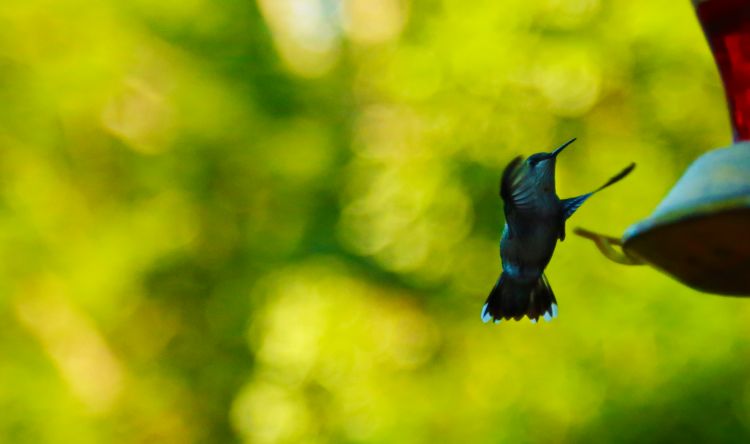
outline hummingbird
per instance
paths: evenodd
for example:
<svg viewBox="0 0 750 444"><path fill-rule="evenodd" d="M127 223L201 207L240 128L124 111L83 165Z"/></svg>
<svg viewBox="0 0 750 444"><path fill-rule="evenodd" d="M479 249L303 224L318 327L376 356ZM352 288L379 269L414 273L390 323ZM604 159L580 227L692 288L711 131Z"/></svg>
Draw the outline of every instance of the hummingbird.
<svg viewBox="0 0 750 444"><path fill-rule="evenodd" d="M536 153L524 160L519 156L513 159L504 170L500 183L500 196L504 203L505 222L500 243L500 255L502 263L502 271L482 308L481 317L484 323L492 320L496 323L509 319L519 320L525 315L534 323L542 316L547 322L558 315L557 302L544 271L552 256L558 240L564 241L566 220L591 196L625 178L635 167L634 162L595 190L576 197L561 199L557 196L555 186L555 169L557 156L577 139L573 138L550 153Z"/></svg>

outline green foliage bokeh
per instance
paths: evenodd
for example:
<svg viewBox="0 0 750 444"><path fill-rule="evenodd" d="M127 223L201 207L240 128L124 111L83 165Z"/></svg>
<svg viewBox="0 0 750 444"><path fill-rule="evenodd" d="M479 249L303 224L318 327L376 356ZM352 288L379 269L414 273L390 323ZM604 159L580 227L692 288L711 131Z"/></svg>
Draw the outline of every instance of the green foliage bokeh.
<svg viewBox="0 0 750 444"><path fill-rule="evenodd" d="M244 442L259 443L741 442L750 436L750 386L747 382L750 308L744 301L698 294L648 267L622 267L605 260L590 243L569 233L547 270L560 305L560 317L551 323L482 325L479 310L500 269L497 246L504 215L497 193L500 172L513 156L548 150L574 136L580 139L558 161L558 194L567 197L591 190L633 160L639 164L633 175L585 204L569 223L616 236L651 212L688 164L703 151L730 143L727 113L715 67L688 0L470 0L102 0L5 0L0 11L0 441L16 443Z"/></svg>

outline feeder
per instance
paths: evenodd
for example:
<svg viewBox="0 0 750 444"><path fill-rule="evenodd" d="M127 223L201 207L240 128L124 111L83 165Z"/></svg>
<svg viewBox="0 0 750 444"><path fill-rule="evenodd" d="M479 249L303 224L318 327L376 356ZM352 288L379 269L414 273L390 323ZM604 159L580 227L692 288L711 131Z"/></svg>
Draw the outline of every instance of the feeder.
<svg viewBox="0 0 750 444"><path fill-rule="evenodd" d="M697 15L708 41L724 85L735 140L731 146L711 151L695 160L650 217L630 227L620 240L577 228L576 233L594 241L605 256L619 263L631 265L650 264L689 286L710 293L741 296L750 296L750 0L693 0Z"/></svg>

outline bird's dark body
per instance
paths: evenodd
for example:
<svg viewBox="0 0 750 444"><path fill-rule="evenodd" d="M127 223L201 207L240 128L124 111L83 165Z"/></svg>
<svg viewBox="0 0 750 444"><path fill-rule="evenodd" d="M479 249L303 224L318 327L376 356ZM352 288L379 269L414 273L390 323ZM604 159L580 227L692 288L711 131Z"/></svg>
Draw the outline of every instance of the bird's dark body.
<svg viewBox="0 0 750 444"><path fill-rule="evenodd" d="M557 155L576 139L572 139L551 153L537 153L522 161L520 157L513 160L504 171L501 183L500 194L504 202L505 223L500 244L500 253L502 261L502 272L482 310L482 319L486 322L492 319L497 323L504 319L520 319L525 315L535 322L540 316L549 320L557 315L557 303L544 271L551 259L558 240L565 240L565 222L588 197L624 178L634 168L632 164L595 191L569 199L559 199L555 190L555 163Z"/></svg>
<svg viewBox="0 0 750 444"><path fill-rule="evenodd" d="M506 222L500 244L500 253L503 266L503 273L520 282L534 282L538 280L552 257L558 238L558 233L554 228L559 226L561 215L559 199L553 193L550 199L550 204L529 215L516 214L506 215ZM514 235L510 236L509 224L514 227L513 231Z"/></svg>

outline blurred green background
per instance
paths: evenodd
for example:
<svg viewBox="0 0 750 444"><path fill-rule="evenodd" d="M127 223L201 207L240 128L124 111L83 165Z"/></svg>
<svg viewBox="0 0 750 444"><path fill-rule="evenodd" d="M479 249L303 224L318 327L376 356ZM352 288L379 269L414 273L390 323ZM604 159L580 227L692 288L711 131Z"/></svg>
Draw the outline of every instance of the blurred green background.
<svg viewBox="0 0 750 444"><path fill-rule="evenodd" d="M701 151L730 144L730 131L718 74L689 2L668 0L99 0L3 0L0 13L0 443L295 443L738 442L750 438L750 306L744 300L701 295L648 268L619 266L604 259L590 242L572 235L559 246L547 272L560 304L560 317L551 323L481 324L480 309L500 270L497 246L504 215L497 193L500 173L511 157L550 149L574 136L580 139L558 161L558 192L565 197L591 190L633 160L639 166L628 179L588 202L568 224L615 235L649 214L686 167Z"/></svg>

